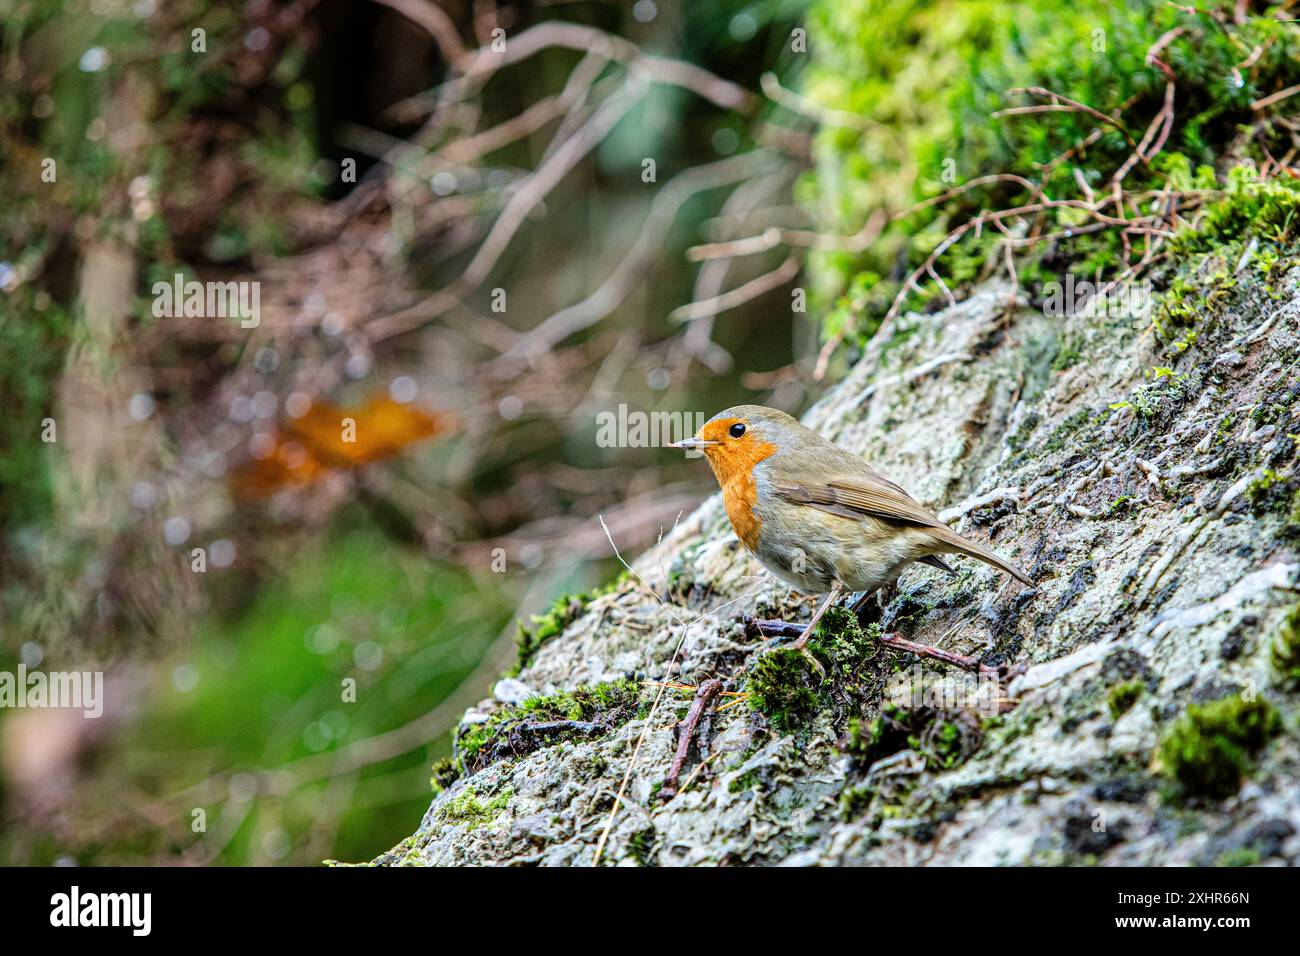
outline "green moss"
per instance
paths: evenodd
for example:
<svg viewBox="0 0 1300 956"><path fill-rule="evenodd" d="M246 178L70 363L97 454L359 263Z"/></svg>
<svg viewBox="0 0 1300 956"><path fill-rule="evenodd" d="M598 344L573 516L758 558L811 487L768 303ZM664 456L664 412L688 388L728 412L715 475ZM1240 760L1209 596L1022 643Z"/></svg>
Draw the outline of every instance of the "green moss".
<svg viewBox="0 0 1300 956"><path fill-rule="evenodd" d="M585 594L578 593L562 595L555 600L547 611L540 615L532 615L529 626L518 620L516 640L518 654L516 663L509 672L509 676L516 676L529 664L537 652L546 642L562 633L566 627L578 618L587 605L596 598L615 591L631 576L625 570L611 581Z"/></svg>
<svg viewBox="0 0 1300 956"><path fill-rule="evenodd" d="M758 786L761 781L759 773L755 770L751 770L737 776L730 781L728 788L729 793L740 793Z"/></svg>
<svg viewBox="0 0 1300 956"><path fill-rule="evenodd" d="M463 774L463 766L457 757L446 757L432 764L430 782L431 790L435 795L440 793L452 785Z"/></svg>
<svg viewBox="0 0 1300 956"><path fill-rule="evenodd" d="M876 793L876 789L870 785L860 784L844 788L840 796L840 807L841 817L845 820L852 820L859 816L870 804Z"/></svg>
<svg viewBox="0 0 1300 956"><path fill-rule="evenodd" d="M1171 241L1171 252L1180 256L1214 251L1229 238L1235 239L1245 235L1253 235L1268 243L1286 244L1295 241L1297 228L1300 224L1300 182L1284 178L1259 181L1255 169L1249 166L1239 165L1230 170L1223 198L1209 204L1194 229L1180 231ZM1255 255L1263 255L1268 263L1277 253L1266 246Z"/></svg>
<svg viewBox="0 0 1300 956"><path fill-rule="evenodd" d="M778 649L761 655L755 664L747 681L748 704L753 710L764 715L778 733L785 734L804 728L826 702L817 688L818 679L811 664L801 652L787 649Z"/></svg>
<svg viewBox="0 0 1300 956"><path fill-rule="evenodd" d="M1214 446L1218 447L1224 444L1230 435L1235 424L1235 417L1232 413L1228 413L1221 419L1216 431L1214 441Z"/></svg>
<svg viewBox="0 0 1300 956"><path fill-rule="evenodd" d="M747 685L749 707L767 717L778 733L788 733L805 727L817 712L831 703L833 697L856 689L863 663L872 658L879 634L878 626L862 629L855 614L847 608L833 606L823 615L807 646L809 651L826 666L826 679L824 683L804 654L786 649L778 649L762 655L753 667Z"/></svg>
<svg viewBox="0 0 1300 956"><path fill-rule="evenodd" d="M1083 358L1082 343L1078 337L1068 337L1063 343L1054 357L1051 365L1052 371L1064 371L1074 366Z"/></svg>
<svg viewBox="0 0 1300 956"><path fill-rule="evenodd" d="M982 730L979 723L960 713L926 707L908 708L890 705L871 721L852 721L844 750L863 767L903 750L910 749L920 753L931 770L951 769L963 761L978 748L982 739Z"/></svg>
<svg viewBox="0 0 1300 956"><path fill-rule="evenodd" d="M1238 847L1220 854L1213 864L1218 867L1242 867L1258 865L1261 861L1260 851L1252 847Z"/></svg>
<svg viewBox="0 0 1300 956"><path fill-rule="evenodd" d="M632 834L628 841L629 852L637 862L643 866L651 865L653 861L653 853L657 837L657 831L653 826L649 826Z"/></svg>
<svg viewBox="0 0 1300 956"><path fill-rule="evenodd" d="M461 766L473 773L499 759L497 744L507 742L509 756L516 756L584 734L590 729L577 726L550 728L542 735L529 731L532 725L565 722L597 725L604 728L611 728L642 714L639 705L643 689L636 680L622 679L616 681L583 686L551 695L531 698L516 707L502 707L481 723L464 726L456 742L456 754Z"/></svg>
<svg viewBox="0 0 1300 956"><path fill-rule="evenodd" d="M1110 712L1113 718L1117 719L1125 713L1129 711L1145 691L1145 684L1140 680L1132 680L1117 685L1111 688L1107 695L1107 700Z"/></svg>
<svg viewBox="0 0 1300 956"><path fill-rule="evenodd" d="M485 801L481 800L473 787L469 786L461 794L449 801L441 808L440 815L443 820L462 823L475 828L491 823L507 806L514 793L509 786Z"/></svg>
<svg viewBox="0 0 1300 956"><path fill-rule="evenodd" d="M1082 408L1073 413L1052 431L1043 444L1043 452L1048 454L1062 450L1069 444L1077 444L1074 437L1086 429L1095 429L1105 416L1105 412L1098 414L1088 408Z"/></svg>
<svg viewBox="0 0 1300 956"><path fill-rule="evenodd" d="M1135 498L1131 495L1123 494L1114 499L1107 507L1105 513L1105 517L1110 518L1116 518L1125 516L1129 514L1133 511Z"/></svg>
<svg viewBox="0 0 1300 956"><path fill-rule="evenodd" d="M0 531L10 531L10 525L39 522L51 508L50 456L59 444L45 441L43 421L55 414L55 386L72 333L73 318L66 310L51 302L49 296L24 288L12 293L1 293L13 301L6 304L7 317L0 322L0 397L7 412L0 419ZM62 439L65 422L56 422L53 438ZM0 247L0 260L6 257Z"/></svg>
<svg viewBox="0 0 1300 956"><path fill-rule="evenodd" d="M1283 686L1293 689L1300 688L1300 603L1296 604L1284 617L1271 646L1271 656L1272 664Z"/></svg>
<svg viewBox="0 0 1300 956"><path fill-rule="evenodd" d="M823 615L809 643L813 652L827 664L828 675L832 677L848 677L859 663L873 652L879 637L879 626L862 627L853 611L843 607L832 607Z"/></svg>
<svg viewBox="0 0 1300 956"><path fill-rule="evenodd" d="M1201 382L1199 375L1176 375L1166 368L1153 369L1151 381L1141 383L1133 389L1128 400L1113 403L1110 407L1113 411L1129 407L1143 424L1153 425L1165 420L1191 397L1198 394Z"/></svg>
<svg viewBox="0 0 1300 956"><path fill-rule="evenodd" d="M526 626L522 620L517 622L516 644L518 651L517 662L509 673L514 676L521 672L530 662L540 648L549 640L559 634L580 615L589 598L578 594L567 594L557 597L545 614L531 616L531 626Z"/></svg>
<svg viewBox="0 0 1300 956"><path fill-rule="evenodd" d="M1262 698L1247 700L1237 694L1209 703L1189 706L1184 715L1167 730L1159 745L1159 756L1162 772L1186 794L1222 798L1236 793L1243 778L1253 766L1253 757L1281 728L1281 720L1275 708Z"/></svg>
<svg viewBox="0 0 1300 956"><path fill-rule="evenodd" d="M1295 473L1285 474L1266 467L1260 474L1246 486L1245 495L1253 513L1258 516L1272 514L1281 515L1286 528L1300 530L1300 480Z"/></svg>

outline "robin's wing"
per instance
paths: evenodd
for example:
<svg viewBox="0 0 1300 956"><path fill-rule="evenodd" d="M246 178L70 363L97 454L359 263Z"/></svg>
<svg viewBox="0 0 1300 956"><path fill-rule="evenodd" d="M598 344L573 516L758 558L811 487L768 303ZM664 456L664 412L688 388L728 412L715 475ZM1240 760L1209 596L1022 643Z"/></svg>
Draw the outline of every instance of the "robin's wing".
<svg viewBox="0 0 1300 956"><path fill-rule="evenodd" d="M891 523L927 528L944 550L953 550L967 554L1003 570L1029 585L1034 586L1027 574L985 547L964 537L946 526L897 485L864 467L864 474L842 475L823 481L774 480L772 487L776 495L792 503L806 505L833 514L856 519L871 517Z"/></svg>
<svg viewBox="0 0 1300 956"><path fill-rule="evenodd" d="M895 523L934 527L944 527L935 516L920 505L898 485L873 473L861 476L837 476L824 481L775 480L772 489L780 497L793 503L807 505L830 513L852 518L868 516Z"/></svg>

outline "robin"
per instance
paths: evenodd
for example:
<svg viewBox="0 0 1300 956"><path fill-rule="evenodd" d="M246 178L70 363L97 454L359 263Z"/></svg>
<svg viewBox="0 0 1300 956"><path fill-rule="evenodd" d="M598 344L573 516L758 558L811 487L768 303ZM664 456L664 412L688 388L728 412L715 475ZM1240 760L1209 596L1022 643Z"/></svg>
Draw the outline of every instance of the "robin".
<svg viewBox="0 0 1300 956"><path fill-rule="evenodd" d="M725 509L738 538L766 569L800 592L828 595L791 647L802 651L823 613L845 592L872 592L893 582L910 562L918 562L954 573L940 555L962 554L974 557L1034 587L1027 574L990 550L948 528L904 490L856 457L809 429L784 412L759 405L739 405L720 412L702 426L697 435L668 447L703 451L721 487Z"/></svg>

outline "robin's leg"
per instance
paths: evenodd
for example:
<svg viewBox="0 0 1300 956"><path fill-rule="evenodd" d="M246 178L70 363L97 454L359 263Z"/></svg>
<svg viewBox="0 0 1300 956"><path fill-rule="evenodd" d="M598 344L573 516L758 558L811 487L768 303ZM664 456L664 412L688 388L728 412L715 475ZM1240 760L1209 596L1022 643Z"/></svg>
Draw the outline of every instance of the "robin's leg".
<svg viewBox="0 0 1300 956"><path fill-rule="evenodd" d="M790 649L803 651L819 620L833 603L838 599L843 592L841 585L836 581L827 597L799 637L790 645Z"/></svg>

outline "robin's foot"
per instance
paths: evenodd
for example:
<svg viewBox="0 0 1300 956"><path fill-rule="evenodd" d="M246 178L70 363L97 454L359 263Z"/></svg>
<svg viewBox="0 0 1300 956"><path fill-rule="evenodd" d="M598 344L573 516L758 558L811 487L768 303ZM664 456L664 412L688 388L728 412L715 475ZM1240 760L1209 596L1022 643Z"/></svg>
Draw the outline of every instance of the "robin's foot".
<svg viewBox="0 0 1300 956"><path fill-rule="evenodd" d="M811 664L821 678L825 677L825 669L815 656L806 646L815 626L816 618L805 627L802 634L790 645L788 649L800 652Z"/></svg>

